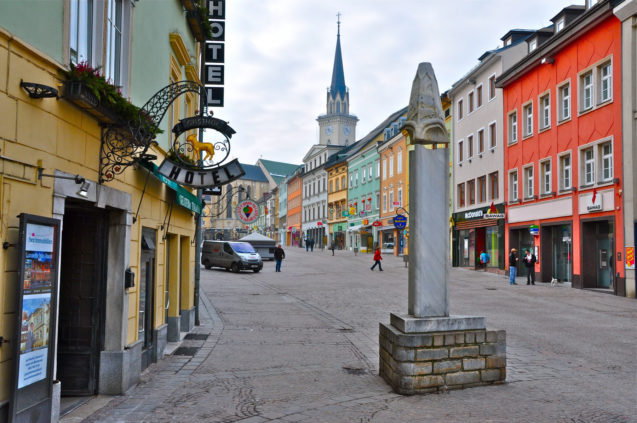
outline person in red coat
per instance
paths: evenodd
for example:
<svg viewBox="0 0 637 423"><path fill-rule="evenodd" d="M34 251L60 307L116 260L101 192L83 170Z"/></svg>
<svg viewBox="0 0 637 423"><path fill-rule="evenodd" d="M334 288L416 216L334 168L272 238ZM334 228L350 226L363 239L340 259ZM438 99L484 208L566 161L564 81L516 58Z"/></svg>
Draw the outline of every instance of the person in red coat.
<svg viewBox="0 0 637 423"><path fill-rule="evenodd" d="M375 263L374 264L371 268L372 272L377 265L378 265L379 269L379 271L383 271L381 263L382 258L380 249L378 246L375 251L373 259Z"/></svg>

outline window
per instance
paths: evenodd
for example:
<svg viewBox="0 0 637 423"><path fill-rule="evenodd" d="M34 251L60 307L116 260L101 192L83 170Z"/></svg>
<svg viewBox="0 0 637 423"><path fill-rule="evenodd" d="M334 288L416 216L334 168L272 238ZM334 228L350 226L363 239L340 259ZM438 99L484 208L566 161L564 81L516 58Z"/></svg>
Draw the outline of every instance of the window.
<svg viewBox="0 0 637 423"><path fill-rule="evenodd" d="M402 207L402 188L399 188L397 192L397 197L398 207Z"/></svg>
<svg viewBox="0 0 637 423"><path fill-rule="evenodd" d="M492 122L489 126L489 148L493 150L496 146L497 141L496 136L496 122Z"/></svg>
<svg viewBox="0 0 637 423"><path fill-rule="evenodd" d="M571 174L571 158L570 154L566 154L561 156L559 160L560 174L560 190L566 190L572 187L571 183L572 179Z"/></svg>
<svg viewBox="0 0 637 423"><path fill-rule="evenodd" d="M495 98L496 93L496 89L495 82L496 76L495 74L489 77L489 91L488 96L489 94L489 100L491 100Z"/></svg>
<svg viewBox="0 0 637 423"><path fill-rule="evenodd" d="M559 120L562 121L570 118L570 83L566 83L559 88Z"/></svg>
<svg viewBox="0 0 637 423"><path fill-rule="evenodd" d="M379 210L380 206L380 193L378 192L376 192L376 205L375 209L378 210Z"/></svg>
<svg viewBox="0 0 637 423"><path fill-rule="evenodd" d="M353 187L353 174L350 174L349 188L352 189Z"/></svg>
<svg viewBox="0 0 637 423"><path fill-rule="evenodd" d="M508 136L509 140L509 144L511 144L516 143L518 139L517 138L518 134L517 133L517 112L515 111L511 113L510 112L508 119L508 129L509 133Z"/></svg>
<svg viewBox="0 0 637 423"><path fill-rule="evenodd" d="M533 38L529 43L529 52L530 52L534 51L537 47L537 38Z"/></svg>
<svg viewBox="0 0 637 423"><path fill-rule="evenodd" d="M486 188L486 176L483 176L478 178L478 202L481 203L487 201Z"/></svg>
<svg viewBox="0 0 637 423"><path fill-rule="evenodd" d="M389 177L393 177L394 175L394 158L393 154L390 154L389 157Z"/></svg>
<svg viewBox="0 0 637 423"><path fill-rule="evenodd" d="M524 136L527 137L533 135L533 104L529 103L523 107L524 125Z"/></svg>
<svg viewBox="0 0 637 423"><path fill-rule="evenodd" d="M526 199L530 199L534 197L534 171L533 166L529 166L524 169L524 191L525 189L524 195Z"/></svg>
<svg viewBox="0 0 637 423"><path fill-rule="evenodd" d="M480 129L478 132L478 154L482 154L484 151L484 129Z"/></svg>
<svg viewBox="0 0 637 423"><path fill-rule="evenodd" d="M564 28L565 22L564 18L562 18L556 22L556 26L555 28L556 32L558 32L562 30Z"/></svg>
<svg viewBox="0 0 637 423"><path fill-rule="evenodd" d="M473 112L474 110L474 93L472 90L468 95L468 112L469 114Z"/></svg>
<svg viewBox="0 0 637 423"><path fill-rule="evenodd" d="M552 176L551 163L550 159L544 161L540 163L541 171L541 194L547 195L552 193Z"/></svg>
<svg viewBox="0 0 637 423"><path fill-rule="evenodd" d="M342 176L341 179L341 185L342 189L346 189L346 185L345 176Z"/></svg>
<svg viewBox="0 0 637 423"><path fill-rule="evenodd" d="M371 181L372 178L372 170L373 168L371 162L368 166L368 176Z"/></svg>
<svg viewBox="0 0 637 423"><path fill-rule="evenodd" d="M332 193L333 191L333 181L330 181L329 184L329 192Z"/></svg>
<svg viewBox="0 0 637 423"><path fill-rule="evenodd" d="M457 112L458 120L461 120L463 117L463 100L459 100L457 103Z"/></svg>
<svg viewBox="0 0 637 423"><path fill-rule="evenodd" d="M513 202L518 201L518 177L517 170L515 170L509 173L509 200Z"/></svg>
<svg viewBox="0 0 637 423"><path fill-rule="evenodd" d="M581 151L582 159L582 165L583 167L582 172L583 174L582 185L586 186L594 184L595 174L595 170L594 149L591 147Z"/></svg>
<svg viewBox="0 0 637 423"><path fill-rule="evenodd" d="M386 212L387 210L387 194L385 193L383 193L383 212Z"/></svg>
<svg viewBox="0 0 637 423"><path fill-rule="evenodd" d="M70 15L70 58L72 63L77 64L81 62L86 62L92 65L93 19L93 0L87 0L83 1L79 0L71 0L69 5Z"/></svg>
<svg viewBox="0 0 637 423"><path fill-rule="evenodd" d="M397 169L396 173L401 174L402 172L402 150L399 149L397 155L397 161L396 165Z"/></svg>
<svg viewBox="0 0 637 423"><path fill-rule="evenodd" d="M600 87L600 91L599 98L601 103L608 101L612 99L612 67L611 63L607 63L602 65L599 69Z"/></svg>
<svg viewBox="0 0 637 423"><path fill-rule="evenodd" d="M380 160L376 160L376 178L379 178L381 174L380 171Z"/></svg>
<svg viewBox="0 0 637 423"><path fill-rule="evenodd" d="M458 162L461 163L463 162L464 155L463 146L463 140L460 140L458 143Z"/></svg>
<svg viewBox="0 0 637 423"><path fill-rule="evenodd" d="M355 185L353 186L358 187L359 185L359 171L357 171L355 175Z"/></svg>
<svg viewBox="0 0 637 423"><path fill-rule="evenodd" d="M607 142L600 145L600 149L601 155L601 178L602 182L610 182L613 178L613 159L612 142Z"/></svg>
<svg viewBox="0 0 637 423"><path fill-rule="evenodd" d="M387 178L387 160L384 158L382 161L383 163L382 178L385 179Z"/></svg>
<svg viewBox="0 0 637 423"><path fill-rule="evenodd" d="M467 182L467 188L469 200L469 205L474 205L476 200L475 193L475 180L471 180Z"/></svg>
<svg viewBox="0 0 637 423"><path fill-rule="evenodd" d="M581 94L580 92L581 100L580 109L584 111L587 110L592 109L593 105L593 77L592 72L588 72L580 76L580 80Z"/></svg>
<svg viewBox="0 0 637 423"><path fill-rule="evenodd" d="M480 85L476 87L476 108L480 108L482 105L482 85Z"/></svg>
<svg viewBox="0 0 637 423"><path fill-rule="evenodd" d="M338 177L336 180L335 178L335 190L338 191L340 190L339 181Z"/></svg>
<svg viewBox="0 0 637 423"><path fill-rule="evenodd" d="M468 137L467 135L467 154L468 152L467 158L470 159L473 157L473 135L469 135Z"/></svg>
<svg viewBox="0 0 637 423"><path fill-rule="evenodd" d="M121 68L122 50L123 46L122 42L123 4L123 0L108 0L108 4L106 26L106 47L105 54L104 75L106 80L111 79L115 85L122 85L121 72Z"/></svg>
<svg viewBox="0 0 637 423"><path fill-rule="evenodd" d="M465 207L465 184L463 183L459 183L457 189L458 203L458 207Z"/></svg>
<svg viewBox="0 0 637 423"><path fill-rule="evenodd" d="M550 127L550 96L551 95L547 94L539 98L541 99L539 100L540 114L540 129L542 130L546 129Z"/></svg>
<svg viewBox="0 0 637 423"><path fill-rule="evenodd" d="M489 175L489 191L490 195L489 199L492 200L497 200L499 197L498 172L494 172L490 174Z"/></svg>
<svg viewBox="0 0 637 423"><path fill-rule="evenodd" d="M388 210L391 211L394 209L394 194L393 190L389 192L389 199Z"/></svg>
<svg viewBox="0 0 637 423"><path fill-rule="evenodd" d="M365 183L366 181L366 168L367 170L366 166L363 166L362 181L362 183Z"/></svg>

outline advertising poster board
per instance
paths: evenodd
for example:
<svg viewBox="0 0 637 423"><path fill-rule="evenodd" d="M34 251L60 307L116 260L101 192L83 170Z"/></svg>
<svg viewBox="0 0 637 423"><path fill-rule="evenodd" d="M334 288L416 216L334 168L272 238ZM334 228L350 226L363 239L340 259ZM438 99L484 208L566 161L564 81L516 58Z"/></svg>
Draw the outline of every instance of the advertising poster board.
<svg viewBox="0 0 637 423"><path fill-rule="evenodd" d="M19 283L17 319L14 348L14 374L13 395L10 418L12 422L47 422L51 416L51 406L53 359L54 350L57 285L57 266L60 243L60 220L25 214L20 214L20 236L18 258L18 279Z"/></svg>

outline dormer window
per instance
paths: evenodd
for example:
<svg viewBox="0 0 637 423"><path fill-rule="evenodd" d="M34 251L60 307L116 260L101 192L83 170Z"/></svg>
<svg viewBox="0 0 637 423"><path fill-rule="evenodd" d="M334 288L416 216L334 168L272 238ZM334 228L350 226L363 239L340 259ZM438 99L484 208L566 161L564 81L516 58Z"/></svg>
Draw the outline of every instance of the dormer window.
<svg viewBox="0 0 637 423"><path fill-rule="evenodd" d="M537 38L533 38L529 43L529 52L530 52L534 51L537 47Z"/></svg>
<svg viewBox="0 0 637 423"><path fill-rule="evenodd" d="M555 31L556 33L560 31L564 28L565 24L565 22L564 18L562 18L558 20L555 25Z"/></svg>
<svg viewBox="0 0 637 423"><path fill-rule="evenodd" d="M599 2L599 0L586 0L586 3L587 9L590 8L591 8Z"/></svg>
<svg viewBox="0 0 637 423"><path fill-rule="evenodd" d="M510 37L504 40L504 46L506 46L510 45L512 41L512 37Z"/></svg>

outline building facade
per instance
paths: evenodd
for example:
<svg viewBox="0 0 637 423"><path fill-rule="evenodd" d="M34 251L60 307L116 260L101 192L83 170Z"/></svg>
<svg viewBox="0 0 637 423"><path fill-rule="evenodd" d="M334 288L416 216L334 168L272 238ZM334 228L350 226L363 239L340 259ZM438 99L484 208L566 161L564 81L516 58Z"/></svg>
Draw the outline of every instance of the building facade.
<svg viewBox="0 0 637 423"><path fill-rule="evenodd" d="M605 289L625 296L624 236L623 195L621 64L622 60L621 22L613 15L612 2L603 1L576 13L569 7L553 18L553 34L542 42L534 43L535 37L530 37L528 56L504 73L497 82L504 92L505 139L508 144L505 150L506 192L508 197L507 248L533 249L538 259L535 269L539 280L549 281L553 278L572 283L572 287Z"/></svg>
<svg viewBox="0 0 637 423"><path fill-rule="evenodd" d="M346 243L345 238L347 230L347 217L349 214L349 210L347 206L347 194L348 190L347 181L348 181L347 160L339 154L332 156L326 165L326 171L328 175L328 230L329 236L328 245L332 248L341 250L345 248Z"/></svg>
<svg viewBox="0 0 637 423"><path fill-rule="evenodd" d="M479 256L483 251L490 255L489 268L503 270L507 255L504 250L505 229L503 212L504 208L504 153L502 129L503 101L501 90L495 87L496 77L526 55L528 45L523 41L531 35L531 31L513 30L502 36L504 47L486 52L479 58L479 64L457 81L448 92L449 100L454 107L452 116L453 150L453 189L449 192L453 198L452 230L452 262L454 266L480 268ZM497 213L486 213L490 210L497 210ZM489 216L502 216L495 219Z"/></svg>
<svg viewBox="0 0 637 423"><path fill-rule="evenodd" d="M142 369L163 356L167 341L176 341L194 326L194 259L195 214L202 210L191 190L158 179L153 162L136 167L112 168L112 175L104 171L103 124L118 124L123 115L102 102L86 103L71 90L73 80L80 72L91 73L92 82L100 82L93 70L102 65L102 71L138 108L169 83L189 79L198 82L200 27L195 30L184 18L184 5L179 0L168 3L158 11L150 2L94 1L92 9L82 7L80 2L59 0L41 3L13 2L4 5L0 17L0 96L2 156L2 237L15 246L0 253L4 275L0 288L6 301L0 302L0 336L15 343L14 329L23 326L15 312L20 306L35 325L35 349L49 348L56 363L48 379L56 382L42 390L55 411L60 406L51 402L62 396L121 394L138 382ZM51 268L57 269L57 291L40 294L47 302L32 312L25 303L31 282L17 280L20 216L29 214L59 222L58 244L54 248L55 266L42 257L29 263L28 278L52 277ZM199 100L197 92L175 98L157 126L165 132L147 152L163 160L171 142L167 137L177 120L195 114ZM7 421L14 396L14 374L25 354L10 355L8 343L0 347L0 421ZM32 82L58 90L59 99L39 98L27 89ZM35 421L35 409L19 406L12 408L25 421ZM14 302L21 287L25 293L22 306ZM116 30L120 36L107 41L104 36ZM173 210L169 226L162 223L169 210ZM45 415L45 421L57 421L57 414Z"/></svg>
<svg viewBox="0 0 637 423"><path fill-rule="evenodd" d="M303 198L303 185L301 175L304 169L300 166L295 173L288 178L287 183L287 222L286 245L291 246L296 246L300 247L302 244L301 238L303 206L302 202Z"/></svg>

